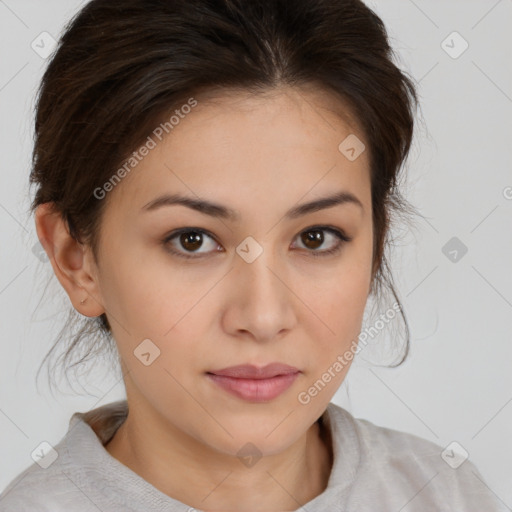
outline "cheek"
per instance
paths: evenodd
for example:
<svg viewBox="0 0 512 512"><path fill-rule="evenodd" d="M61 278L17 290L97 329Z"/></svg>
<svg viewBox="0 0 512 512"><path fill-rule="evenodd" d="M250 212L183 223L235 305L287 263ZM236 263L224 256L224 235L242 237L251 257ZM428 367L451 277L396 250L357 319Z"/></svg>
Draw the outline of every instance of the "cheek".
<svg viewBox="0 0 512 512"><path fill-rule="evenodd" d="M317 306L318 316L322 319L323 323L318 324L317 333L321 331L323 335L314 336L318 343L317 348L324 354L328 354L331 358L333 353L338 353L345 350L358 336L361 330L363 317L367 299L366 286L352 286L346 280L345 283L331 290L326 290L321 299L321 304Z"/></svg>
<svg viewBox="0 0 512 512"><path fill-rule="evenodd" d="M318 299L317 306L318 315L322 321L314 320L314 327L309 331L310 346L308 351L311 355L310 359L309 376L306 380L306 384L298 400L305 398L316 404L319 400L325 405L330 401L345 379L356 355L358 344L367 297L365 279L357 279L351 274L343 283L336 286L331 285Z"/></svg>
<svg viewBox="0 0 512 512"><path fill-rule="evenodd" d="M107 311L118 321L118 330L124 338L128 333L134 339L142 339L153 336L160 338L170 331L180 320L199 300L204 291L199 280L192 281L185 279L186 274L169 266L159 253L156 258L151 258L151 254L138 255L133 251L128 255L119 258L117 264L112 261L102 280L102 293Z"/></svg>
<svg viewBox="0 0 512 512"><path fill-rule="evenodd" d="M371 274L371 259L366 254L355 250L342 257L337 265L333 266L327 271L319 271L305 279L301 279L301 286L298 290L298 295L305 298L305 302L318 317L322 319L338 337L347 331L351 325L356 325L361 322L368 297ZM326 328L326 333L331 332Z"/></svg>
<svg viewBox="0 0 512 512"><path fill-rule="evenodd" d="M303 320L310 330L309 337L313 342L311 349L317 354L317 371L321 372L335 361L338 355L342 354L357 341L361 331L365 308L367 303L370 279L370 258L365 262L351 263L347 259L346 264L341 264L337 271L330 272L329 277L316 284L314 294L304 295L308 291L304 287L300 293L308 298L306 302L309 308Z"/></svg>
<svg viewBox="0 0 512 512"><path fill-rule="evenodd" d="M180 382L191 377L193 370L199 366L198 344L204 340L210 326L209 321L214 315L215 302L214 295L208 293L214 283L211 277L198 278L197 274L181 272L176 268L149 261L135 273L131 265L118 269L112 287L112 298L116 300L114 316L122 321L123 327L113 324L114 336L117 342L120 354L140 387L146 389L157 396L164 388L166 394L180 393L180 388L172 376ZM142 351L142 343L146 343L150 353L154 353L159 355L150 366L146 367L134 356ZM167 387L162 388L159 383L167 383ZM143 342L148 339L152 342Z"/></svg>

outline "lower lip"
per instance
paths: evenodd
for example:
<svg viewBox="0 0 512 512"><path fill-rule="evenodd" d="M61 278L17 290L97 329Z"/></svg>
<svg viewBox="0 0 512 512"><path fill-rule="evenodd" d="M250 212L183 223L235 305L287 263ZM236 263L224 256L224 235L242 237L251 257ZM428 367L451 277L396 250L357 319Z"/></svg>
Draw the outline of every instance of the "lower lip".
<svg viewBox="0 0 512 512"><path fill-rule="evenodd" d="M211 374L206 374L209 378L225 390L234 395L245 400L253 402L264 402L272 400L289 388L298 376L299 372L289 374L281 375L266 379L247 379L230 377Z"/></svg>

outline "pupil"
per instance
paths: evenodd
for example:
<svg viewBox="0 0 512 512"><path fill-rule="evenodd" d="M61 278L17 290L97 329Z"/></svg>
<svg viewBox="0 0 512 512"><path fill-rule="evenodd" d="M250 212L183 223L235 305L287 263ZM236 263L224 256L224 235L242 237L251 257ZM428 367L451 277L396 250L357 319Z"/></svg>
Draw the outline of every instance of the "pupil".
<svg viewBox="0 0 512 512"><path fill-rule="evenodd" d="M308 247L312 248L316 248L322 245L324 237L322 231L316 230L315 231L311 231L304 233L303 240L304 244Z"/></svg>
<svg viewBox="0 0 512 512"><path fill-rule="evenodd" d="M190 250L194 250L199 248L201 244L201 234L194 232L187 233L183 233L180 238L180 242L182 243L183 247Z"/></svg>

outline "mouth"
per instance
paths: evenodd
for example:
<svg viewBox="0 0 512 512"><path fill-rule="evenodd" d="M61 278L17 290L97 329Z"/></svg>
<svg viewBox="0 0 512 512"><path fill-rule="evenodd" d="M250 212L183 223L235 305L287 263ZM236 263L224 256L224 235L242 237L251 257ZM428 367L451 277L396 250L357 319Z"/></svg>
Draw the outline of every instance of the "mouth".
<svg viewBox="0 0 512 512"><path fill-rule="evenodd" d="M221 376L245 379L269 379L277 376L294 374L300 371L298 368L282 363L269 363L261 368L254 365L248 364L239 365L217 370L213 370L206 373Z"/></svg>
<svg viewBox="0 0 512 512"><path fill-rule="evenodd" d="M267 402L272 400L280 395L290 387L302 371L294 367L280 363L273 363L264 367L258 367L251 365L241 365L213 371L205 373L209 379L225 391L241 399L252 402Z"/></svg>

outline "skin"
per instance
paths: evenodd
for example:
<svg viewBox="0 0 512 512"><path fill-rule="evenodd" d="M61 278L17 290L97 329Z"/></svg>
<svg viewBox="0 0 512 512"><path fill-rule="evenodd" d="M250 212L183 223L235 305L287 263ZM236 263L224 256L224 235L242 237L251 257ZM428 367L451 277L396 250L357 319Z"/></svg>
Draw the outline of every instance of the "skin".
<svg viewBox="0 0 512 512"><path fill-rule="evenodd" d="M350 133L365 138L355 123L350 124L339 100L317 89L280 88L259 98L242 92L198 98L200 104L109 193L101 228L99 260L95 262L89 247L75 243L59 216L43 204L36 213L37 233L50 258L55 273L77 311L92 318L106 312L120 355L130 413L106 448L110 454L166 494L200 510L247 511L296 510L326 489L332 465L331 442L316 423L349 371L348 364L306 406L298 401L299 392L307 391L350 346L360 332L372 275L372 212L368 151L350 162L337 148ZM210 381L205 372L244 363L263 365L278 360L302 370L290 388L270 402L253 403L237 398ZM241 215L238 221L214 218L183 206L167 206L151 212L142 212L142 207L164 192L196 196L233 208ZM290 208L344 190L355 194L364 208L348 202L288 221L284 215ZM170 253L162 241L174 230L186 227L203 228L216 238L205 235L195 250L181 244L178 236L166 245L183 254L200 254L199 259L184 259ZM301 234L326 223L343 231L353 239L342 244L340 253L316 257L312 253L334 248L340 241L325 230L323 243L307 246ZM236 247L250 235L264 250L251 264L236 254ZM148 337L161 351L160 355L147 367L132 352ZM251 468L243 464L236 453L250 441L263 455Z"/></svg>

